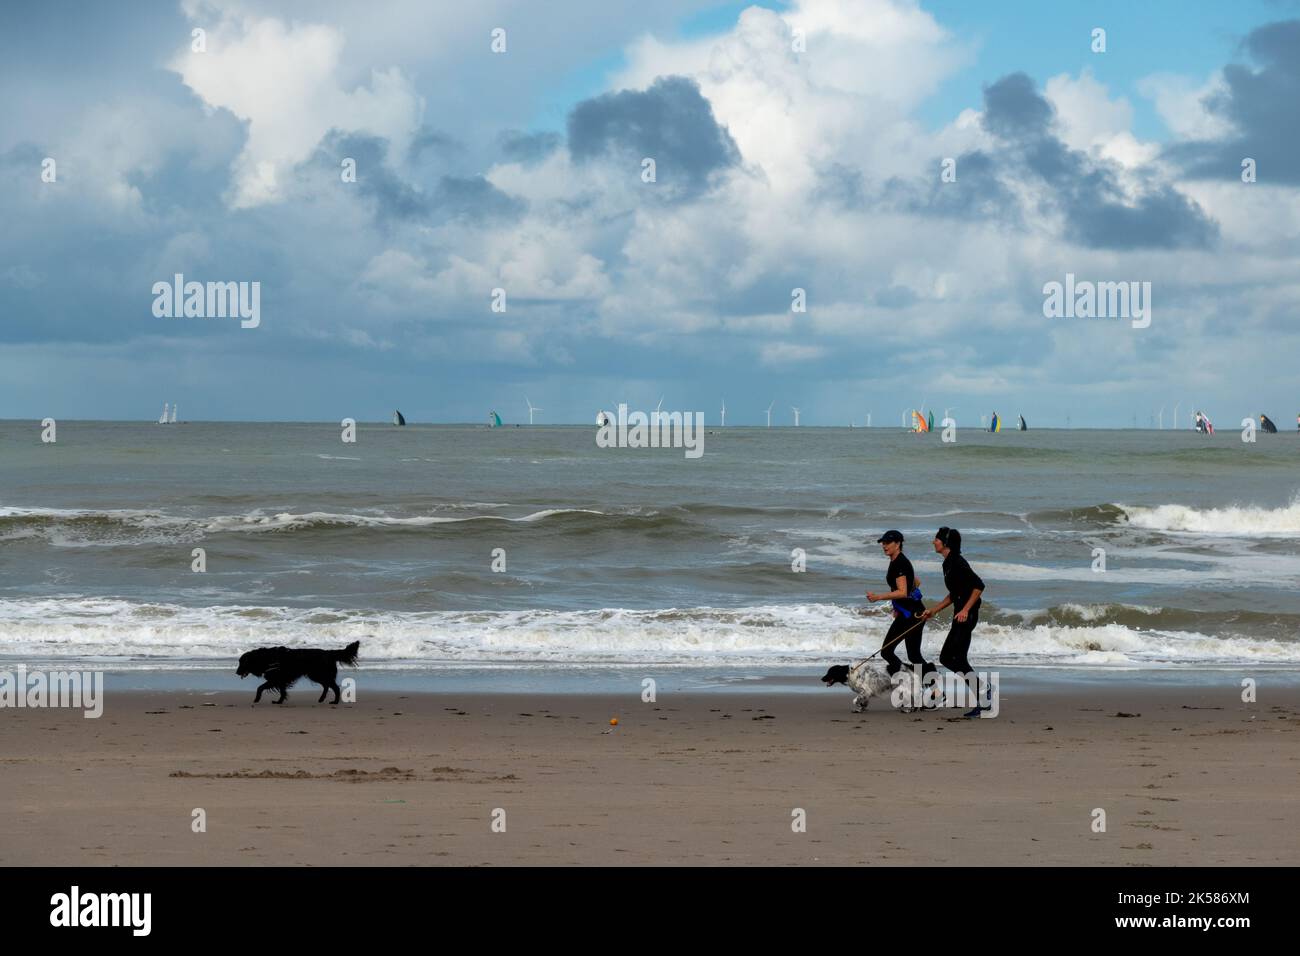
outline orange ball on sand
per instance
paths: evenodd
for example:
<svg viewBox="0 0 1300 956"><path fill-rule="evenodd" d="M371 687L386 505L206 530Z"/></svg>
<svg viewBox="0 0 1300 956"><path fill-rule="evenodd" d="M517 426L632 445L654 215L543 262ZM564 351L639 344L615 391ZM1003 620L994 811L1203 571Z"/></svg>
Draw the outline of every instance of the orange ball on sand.
<svg viewBox="0 0 1300 956"><path fill-rule="evenodd" d="M610 725L613 726L617 726L618 724L618 719L616 718L611 718L610 721Z"/></svg>

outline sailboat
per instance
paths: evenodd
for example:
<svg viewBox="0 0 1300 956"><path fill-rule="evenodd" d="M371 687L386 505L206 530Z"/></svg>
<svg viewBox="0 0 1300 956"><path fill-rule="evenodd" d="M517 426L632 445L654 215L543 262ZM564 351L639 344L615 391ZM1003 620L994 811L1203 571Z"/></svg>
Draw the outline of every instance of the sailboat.
<svg viewBox="0 0 1300 956"><path fill-rule="evenodd" d="M912 410L911 414L912 418L912 426L911 431L915 433L925 433L929 431L931 426L925 417L917 410Z"/></svg>
<svg viewBox="0 0 1300 956"><path fill-rule="evenodd" d="M1019 425L1019 431L1027 431L1027 425L1022 415L1018 415Z"/></svg>
<svg viewBox="0 0 1300 956"><path fill-rule="evenodd" d="M393 425L398 426L406 426L406 421L400 410L395 410L393 417Z"/></svg>
<svg viewBox="0 0 1300 956"><path fill-rule="evenodd" d="M157 424L169 424L169 411L170 403L166 402L165 401L163 410Z"/></svg>
<svg viewBox="0 0 1300 956"><path fill-rule="evenodd" d="M174 424L177 423L178 404L173 404L171 411L170 419L170 423Z"/></svg>
<svg viewBox="0 0 1300 956"><path fill-rule="evenodd" d="M933 411L931 410L928 414L927 427L927 431L932 431L934 427L934 420Z"/></svg>
<svg viewBox="0 0 1300 956"><path fill-rule="evenodd" d="M1263 432L1268 433L1276 433L1277 431L1275 424L1265 414L1261 413L1260 416L1260 427Z"/></svg>
<svg viewBox="0 0 1300 956"><path fill-rule="evenodd" d="M989 432L1000 432L1001 428L1001 421L996 412L993 412L989 427Z"/></svg>
<svg viewBox="0 0 1300 956"><path fill-rule="evenodd" d="M494 410L489 413L489 427L500 427L503 423L498 413L497 414Z"/></svg>

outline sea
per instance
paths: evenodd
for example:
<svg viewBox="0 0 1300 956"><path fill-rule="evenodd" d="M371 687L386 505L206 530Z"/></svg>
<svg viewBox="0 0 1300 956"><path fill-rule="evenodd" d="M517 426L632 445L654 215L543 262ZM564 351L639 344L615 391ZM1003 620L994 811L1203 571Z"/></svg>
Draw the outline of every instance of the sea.
<svg viewBox="0 0 1300 956"><path fill-rule="evenodd" d="M1300 437L1284 433L1243 442L1237 432L1054 429L992 432L958 426L954 441L894 428L708 427L698 459L677 448L601 448L593 426L359 425L352 443L335 423L144 423L60 421L51 444L37 422L0 421L0 661L111 669L147 686L152 671L197 687L239 687L232 670L240 653L258 646L333 647L361 640L361 670L394 688L446 679L468 686L607 687L643 673L669 674L676 686L745 686L746 680L812 688L823 669L876 651L890 620L887 605L867 603L866 590L883 590L886 562L875 540L888 528L902 531L928 603L943 597L940 562L930 543L941 524L960 529L967 558L987 586L970 657L976 668L1035 668L1092 680L1107 674L1300 673ZM947 628L946 613L927 626L923 651L935 659Z"/></svg>

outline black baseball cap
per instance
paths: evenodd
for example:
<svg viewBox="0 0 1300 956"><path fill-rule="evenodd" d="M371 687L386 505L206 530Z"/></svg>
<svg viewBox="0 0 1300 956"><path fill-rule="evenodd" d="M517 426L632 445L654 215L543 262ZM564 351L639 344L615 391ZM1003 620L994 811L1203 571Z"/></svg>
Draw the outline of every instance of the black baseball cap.
<svg viewBox="0 0 1300 956"><path fill-rule="evenodd" d="M877 539L877 543L881 543L896 542L900 544L904 542L904 537L898 530L887 530L881 537Z"/></svg>

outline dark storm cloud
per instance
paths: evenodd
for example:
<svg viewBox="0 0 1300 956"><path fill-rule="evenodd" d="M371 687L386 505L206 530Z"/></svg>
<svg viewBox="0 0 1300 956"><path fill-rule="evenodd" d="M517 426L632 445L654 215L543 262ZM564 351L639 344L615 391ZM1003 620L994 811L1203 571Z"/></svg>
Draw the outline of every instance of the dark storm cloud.
<svg viewBox="0 0 1300 956"><path fill-rule="evenodd" d="M1013 162L1018 160L1050 189L1053 203L1064 214L1066 229L1083 244L1095 248L1118 249L1207 247L1218 237L1218 229L1198 205L1169 186L1144 178L1141 193L1131 206L1126 200L1113 168L1065 145L1051 129L1055 110L1022 72L1005 77L985 89L984 128L1001 141L1007 153L994 161Z"/></svg>
<svg viewBox="0 0 1300 956"><path fill-rule="evenodd" d="M463 145L453 137L443 132L427 126L422 126L413 137L408 150L408 157L411 162L418 162L426 152L444 155L463 152Z"/></svg>
<svg viewBox="0 0 1300 956"><path fill-rule="evenodd" d="M526 205L522 200L511 196L498 189L482 176L460 177L445 176L441 179L435 192L435 207L438 214L450 218L461 218L474 221L516 217L524 212Z"/></svg>
<svg viewBox="0 0 1300 956"><path fill-rule="evenodd" d="M941 177L943 166L938 158L929 169L929 182L923 189L898 178L891 178L885 185L884 205L909 211L947 217L993 220L1016 224L1022 221L1017 198L999 179L999 169L992 156L980 151L973 151L954 156L956 181L944 182Z"/></svg>
<svg viewBox="0 0 1300 956"><path fill-rule="evenodd" d="M360 194L374 205L376 219L382 223L398 220L427 220L431 222L447 219L480 221L520 215L526 207L522 201L501 191L481 176L440 176L430 190L423 190L404 179L387 164L388 143L385 139L367 135L334 131L324 139L312 162L331 176L339 176L343 157L356 160L356 188Z"/></svg>
<svg viewBox="0 0 1300 956"><path fill-rule="evenodd" d="M388 140L379 137L333 130L323 139L313 159L313 163L323 167L334 177L340 176L342 160L349 158L356 161L356 190L374 203L376 218L381 222L396 219L407 219L425 216L430 210L430 204L426 196L395 173L387 164Z"/></svg>
<svg viewBox="0 0 1300 956"><path fill-rule="evenodd" d="M525 163L537 162L554 152L562 144L563 139L558 133L550 131L527 133L515 129L501 133L499 139L502 152L508 160Z"/></svg>
<svg viewBox="0 0 1300 956"><path fill-rule="evenodd" d="M678 76L660 77L645 91L624 90L583 101L574 108L567 119L568 149L579 163L612 152L640 161L644 156L655 159L657 181L687 195L707 189L713 175L740 162L740 152L727 130L716 123L711 106L693 80Z"/></svg>
<svg viewBox="0 0 1300 956"><path fill-rule="evenodd" d="M1300 184L1300 73L1300 19L1263 25L1250 33L1242 46L1260 68L1256 70L1232 63L1222 70L1227 89L1209 96L1202 102L1209 112L1231 123L1234 133L1218 142L1201 141L1176 145L1165 154L1183 167L1191 178L1240 180L1242 159L1249 157L1256 160L1258 181Z"/></svg>
<svg viewBox="0 0 1300 956"><path fill-rule="evenodd" d="M1067 238L1092 248L1123 250L1145 248L1206 248L1218 240L1218 227L1197 204L1151 174L1138 171L1139 193L1131 202L1121 187L1116 167L1067 146L1054 131L1055 110L1024 73L1008 74L985 89L982 125L997 141L992 149L972 151L957 157L955 182L942 182L937 160L931 184L922 194L894 179L889 185L903 198L898 203L909 210L947 216L988 218L1018 224L1023 218L1020 202L1007 183L1025 175L1046 187L1045 211L1062 215Z"/></svg>
<svg viewBox="0 0 1300 956"><path fill-rule="evenodd" d="M1050 103L1038 94L1031 79L1025 73L1016 73L1005 77L985 89L983 125L992 134L1006 140L1022 140L1048 136L1054 112Z"/></svg>

